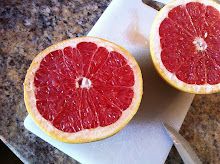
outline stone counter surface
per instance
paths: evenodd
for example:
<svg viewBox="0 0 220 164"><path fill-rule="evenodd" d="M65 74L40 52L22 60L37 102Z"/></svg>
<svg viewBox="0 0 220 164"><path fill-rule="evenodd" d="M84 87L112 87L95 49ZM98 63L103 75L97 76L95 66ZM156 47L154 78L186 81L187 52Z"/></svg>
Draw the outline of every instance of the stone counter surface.
<svg viewBox="0 0 220 164"><path fill-rule="evenodd" d="M111 0L74 0L70 1L66 0L34 0L30 1L26 0L1 0L0 5L0 95L0 139L4 142L20 157L23 162L30 163L77 163L76 161L43 141L25 129L23 123L24 119L27 115L23 99L23 83L26 71L34 57L42 50L50 45L62 40L78 36L86 35L109 4ZM220 94L213 94L211 95L198 95L196 96L186 117L180 132L191 144L203 162L215 164L219 163L220 155ZM166 162L167 163L183 163L174 148L173 148Z"/></svg>

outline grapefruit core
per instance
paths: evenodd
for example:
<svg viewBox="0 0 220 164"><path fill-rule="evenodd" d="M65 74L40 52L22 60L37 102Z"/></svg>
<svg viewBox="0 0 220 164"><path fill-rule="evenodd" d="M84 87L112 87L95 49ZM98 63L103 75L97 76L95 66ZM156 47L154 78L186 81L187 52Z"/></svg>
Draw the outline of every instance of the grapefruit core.
<svg viewBox="0 0 220 164"><path fill-rule="evenodd" d="M169 83L176 88L186 92L198 94L205 94L219 92L220 90L220 5L212 1L204 0L177 0L171 2L161 9L155 19L151 29L150 46L151 55L155 66L160 75Z"/></svg>
<svg viewBox="0 0 220 164"><path fill-rule="evenodd" d="M49 135L58 140L70 143L81 143L99 140L105 138L114 134L123 128L131 119L137 111L141 100L143 90L142 81L142 77L140 69L136 61L129 52L117 45L108 41L99 38L91 37L79 37L81 38L70 39L56 44L46 49L36 56L27 72L24 84L24 97L26 106L29 113L38 126Z"/></svg>

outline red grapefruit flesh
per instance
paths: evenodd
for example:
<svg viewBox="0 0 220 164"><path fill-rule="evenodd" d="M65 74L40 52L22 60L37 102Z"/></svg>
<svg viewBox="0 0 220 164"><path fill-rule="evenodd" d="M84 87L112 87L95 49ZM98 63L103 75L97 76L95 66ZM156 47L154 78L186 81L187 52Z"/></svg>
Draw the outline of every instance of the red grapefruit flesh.
<svg viewBox="0 0 220 164"><path fill-rule="evenodd" d="M55 138L62 141L76 143L93 141L106 137L115 133L125 126L137 111L141 99L142 91L142 80L140 70L135 60L128 52L112 43L101 39L89 37L84 37L65 41L49 48L45 50L35 58L27 74L25 82L25 102L29 112L40 127L50 135Z"/></svg>
<svg viewBox="0 0 220 164"><path fill-rule="evenodd" d="M209 93L218 92L220 89L220 11L219 4L205 0L197 1L199 0L177 0L168 4L161 10L156 18L152 28L151 39L151 52L154 64L156 68L163 78L178 89L188 92L197 93Z"/></svg>

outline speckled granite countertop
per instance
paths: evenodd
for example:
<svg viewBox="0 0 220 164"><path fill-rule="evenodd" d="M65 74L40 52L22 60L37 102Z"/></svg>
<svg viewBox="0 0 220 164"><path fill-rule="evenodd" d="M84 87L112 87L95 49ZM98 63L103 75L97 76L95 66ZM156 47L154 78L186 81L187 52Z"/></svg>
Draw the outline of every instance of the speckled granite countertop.
<svg viewBox="0 0 220 164"><path fill-rule="evenodd" d="M63 0L40 0L36 1L2 0L0 4L0 94L0 137L24 162L37 163L78 163L74 160L40 139L26 130L23 125L24 119L27 115L23 99L23 88L22 84L25 76L26 71L35 55L48 46L59 41L72 37L84 35L90 30L110 2L112 0L75 0L71 1ZM180 132L191 144L195 149L201 159L205 163L211 163L215 164L219 163L220 155L220 94L214 94L210 95L200 95L196 96L182 126ZM180 157L173 148L166 162L167 163L182 163Z"/></svg>

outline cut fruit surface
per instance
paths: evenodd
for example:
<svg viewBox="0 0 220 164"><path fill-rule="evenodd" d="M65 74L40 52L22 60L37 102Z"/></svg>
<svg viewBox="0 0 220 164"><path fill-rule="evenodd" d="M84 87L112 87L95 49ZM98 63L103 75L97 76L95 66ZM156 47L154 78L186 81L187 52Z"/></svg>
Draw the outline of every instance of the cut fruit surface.
<svg viewBox="0 0 220 164"><path fill-rule="evenodd" d="M25 103L28 111L34 120L46 133L54 138L64 142L75 143L80 143L94 141L113 135L125 126L132 118L138 109L141 100L143 89L141 72L139 67L132 55L122 48L108 41L102 39L91 37L81 37L64 41L54 45L46 49L36 56L27 72L24 84L24 93Z"/></svg>
<svg viewBox="0 0 220 164"><path fill-rule="evenodd" d="M212 1L204 0L177 0L168 4L160 10L153 24L151 32L150 43L150 50L154 65L161 76L169 83L176 88L186 92L201 94L220 92L220 5Z"/></svg>

